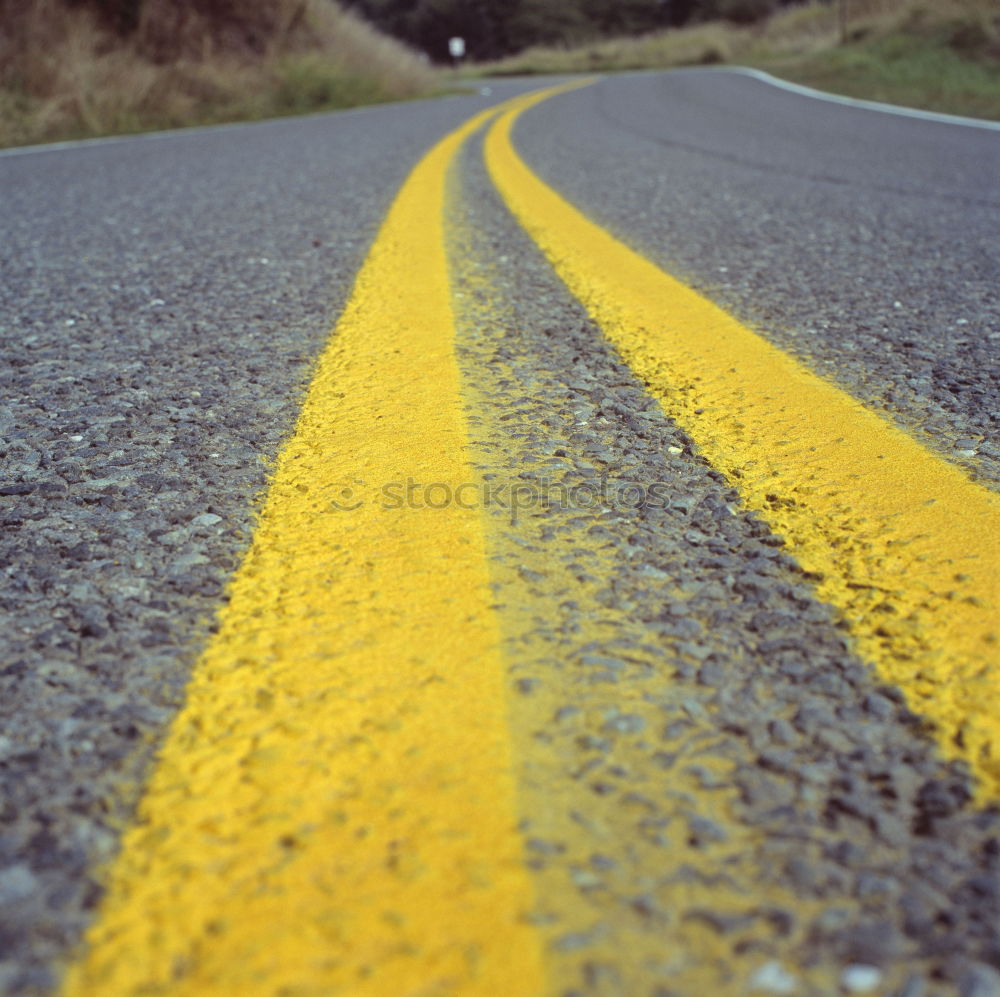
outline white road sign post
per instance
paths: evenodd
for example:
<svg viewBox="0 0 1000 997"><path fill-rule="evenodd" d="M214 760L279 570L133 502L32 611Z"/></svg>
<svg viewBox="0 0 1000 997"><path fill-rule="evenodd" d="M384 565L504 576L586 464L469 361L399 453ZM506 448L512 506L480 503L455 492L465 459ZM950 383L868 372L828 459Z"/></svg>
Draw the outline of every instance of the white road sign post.
<svg viewBox="0 0 1000 997"><path fill-rule="evenodd" d="M457 67L464 56L466 51L464 38L458 36L449 38L448 48L454 66Z"/></svg>

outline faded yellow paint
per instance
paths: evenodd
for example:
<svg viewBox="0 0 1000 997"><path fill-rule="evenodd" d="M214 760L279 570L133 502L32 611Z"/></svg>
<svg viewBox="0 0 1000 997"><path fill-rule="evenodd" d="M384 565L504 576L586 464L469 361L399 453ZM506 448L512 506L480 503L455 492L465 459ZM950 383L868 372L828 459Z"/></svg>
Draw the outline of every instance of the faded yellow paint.
<svg viewBox="0 0 1000 997"><path fill-rule="evenodd" d="M619 570L621 550L587 532L595 520L571 507L561 511L530 509L512 528L509 509L487 510L487 541L509 674L535 683L511 711L510 728L524 836L533 844L530 860L537 899L533 920L546 945L546 994L609 997L656 994L658 980L669 993L744 997L764 952L794 967L801 994L837 994L843 966L839 958L800 959L818 919L832 905L863 922L862 903L845 895L803 898L771 876L773 841L762 827L741 821L736 759L748 760L754 749L721 731L708 688L702 700L688 682L672 680L670 659L685 660L653 636L628 599L609 601L605 592ZM447 219L453 280L463 297L455 303L460 363L479 458L495 475L539 468L532 418L510 403L511 383L542 397L558 389L546 378L547 360L518 348L518 321L505 266L495 263L495 233L478 222L455 172ZM614 681L587 681L579 661L584 649L598 649L622 667ZM643 732L609 737L605 723L621 712L643 720ZM719 840L692 845L689 820L695 816L725 830ZM800 859L822 864L820 841L797 842ZM795 912L786 924L759 917L762 910ZM888 967L883 982L887 993L906 979ZM626 779L619 792L595 792L595 785ZM576 447L571 461L578 469L587 457ZM691 593L662 586L665 595L684 598ZM711 918L725 918L731 927L719 932Z"/></svg>
<svg viewBox="0 0 1000 997"><path fill-rule="evenodd" d="M862 655L873 663L882 678L906 691L911 707L933 721L945 756L967 760L986 798L1000 793L1000 500L841 390L820 378L593 223L529 171L514 149L509 135L518 114L538 101L530 96L499 118L486 138L486 166L509 206L626 361L665 409L693 437L703 454L737 486L748 506L764 516L814 583L820 597L840 609Z"/></svg>
<svg viewBox="0 0 1000 997"><path fill-rule="evenodd" d="M469 479L442 226L445 174L462 141L495 112L482 113L442 141L416 167L393 204L321 360L293 436L280 455L250 550L232 583L218 630L194 672L184 707L170 729L133 828L126 833L102 909L63 985L66 997L134 995L294 995L519 997L543 991L538 939L523 918L535 899L523 864L516 822L501 665L478 513L454 503L439 509L384 508L377 489L393 481L439 482L453 490Z"/></svg>

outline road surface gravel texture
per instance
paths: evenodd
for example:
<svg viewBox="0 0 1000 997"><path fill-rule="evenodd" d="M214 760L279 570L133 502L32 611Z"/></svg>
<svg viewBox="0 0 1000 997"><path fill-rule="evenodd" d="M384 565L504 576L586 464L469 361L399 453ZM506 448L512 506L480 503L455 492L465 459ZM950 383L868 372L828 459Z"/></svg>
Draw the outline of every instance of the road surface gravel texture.
<svg viewBox="0 0 1000 997"><path fill-rule="evenodd" d="M541 901L531 917L544 943L550 994L669 997L706 993L1000 997L1000 813L960 761L948 761L901 689L882 684L770 528L652 399L504 206L484 169L480 137L469 141L449 179L446 225L470 463L484 482L618 489L599 502L484 508L485 533L509 690L509 723L526 864ZM0 154L0 523L0 994L49 994L97 908L104 874L250 536L269 465L288 436L317 358L396 191L425 150L478 111L553 80L491 81L488 92L293 120ZM542 102L518 119L513 138L527 165L595 222L897 425L987 489L1000 491L1000 132L821 103L731 72L703 69L607 78Z"/></svg>

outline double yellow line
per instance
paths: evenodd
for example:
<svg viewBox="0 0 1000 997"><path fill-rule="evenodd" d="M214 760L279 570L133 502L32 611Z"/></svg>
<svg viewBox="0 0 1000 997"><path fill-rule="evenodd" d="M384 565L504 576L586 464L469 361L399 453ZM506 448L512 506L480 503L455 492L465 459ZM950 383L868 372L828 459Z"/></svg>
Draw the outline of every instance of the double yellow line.
<svg viewBox="0 0 1000 997"><path fill-rule="evenodd" d="M509 205L650 390L785 539L822 594L842 611L864 654L939 724L947 752L967 758L990 793L1000 785L995 714L1000 515L999 501L593 225L531 174L510 145L516 115L563 88L555 88L478 115L431 150L411 174L390 210L319 365L293 436L280 455L251 548L233 580L217 633L194 671L185 705L168 732L134 826L125 834L104 905L63 985L66 995L440 995L528 997L546 992L543 957L529 919L534 899L518 836L498 635L488 583L482 522L474 509L392 510L364 504L345 516L333 505L352 481L436 480L454 489L470 478L443 233L445 176L463 141L499 112L486 144L488 168Z"/></svg>

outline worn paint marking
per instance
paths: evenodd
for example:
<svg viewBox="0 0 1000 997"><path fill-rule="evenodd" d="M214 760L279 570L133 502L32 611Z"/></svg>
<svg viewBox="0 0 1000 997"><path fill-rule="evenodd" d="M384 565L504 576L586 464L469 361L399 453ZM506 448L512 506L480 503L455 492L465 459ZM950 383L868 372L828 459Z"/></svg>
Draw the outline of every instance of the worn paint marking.
<svg viewBox="0 0 1000 997"><path fill-rule="evenodd" d="M598 522L613 532L611 519L637 521L625 511L552 506L537 501L512 526L510 508L487 506L487 540L510 682L531 682L530 695L520 691L510 724L522 818L536 890L538 930L546 941L547 994L617 997L666 993L747 997L747 982L760 966L762 948L796 968L802 994L837 994L840 962L803 966L799 955L818 919L832 904L862 920L861 904L846 896L802 897L769 875L767 830L742 820L738 772L757 752L719 730L715 689L703 688L701 699L688 681L671 678L686 656L671 639L652 634L622 571L623 550L613 541L590 532ZM523 246L510 247L510 263L496 264L497 233L467 208L479 190L462 191L454 173L448 216L453 280L463 293L456 305L460 359L476 450L489 472L571 486L598 481L606 464L567 440L573 425L559 424L567 390L556 360L538 343L531 344L512 296L529 287L508 281ZM573 457L554 463L533 432L538 415L525 412L525 389L545 408L549 398L552 421L545 425ZM577 395L565 422L601 419L598 401L591 408ZM718 839L692 844L692 820L712 822ZM779 932L757 915L766 909L795 913ZM738 926L720 933L703 915L710 911ZM683 590L659 581L649 585L656 598ZM549 312L541 327L550 331L557 319Z"/></svg>
<svg viewBox="0 0 1000 997"><path fill-rule="evenodd" d="M371 498L371 488L408 478L455 487L469 479L443 233L445 176L459 145L496 110L479 114L431 150L403 185L359 275L351 298L321 359L293 436L280 454L251 548L233 581L217 632L194 672L185 703L168 734L133 828L126 833L102 909L63 985L67 995L209 995L535 995L543 989L538 939L523 918L534 902L517 832L502 673L479 514L454 503L442 509L387 509Z"/></svg>
<svg viewBox="0 0 1000 997"><path fill-rule="evenodd" d="M538 101L528 97L497 119L485 141L487 167L507 204L627 362L672 417L693 437L704 455L738 487L749 507L759 512L786 541L790 553L813 578L820 597L837 607L850 627L860 653L876 667L880 676L906 692L912 708L933 721L945 755L968 761L986 798L1000 793L1000 500L841 390L828 383L597 226L531 172L511 145L511 129L518 115Z"/></svg>

